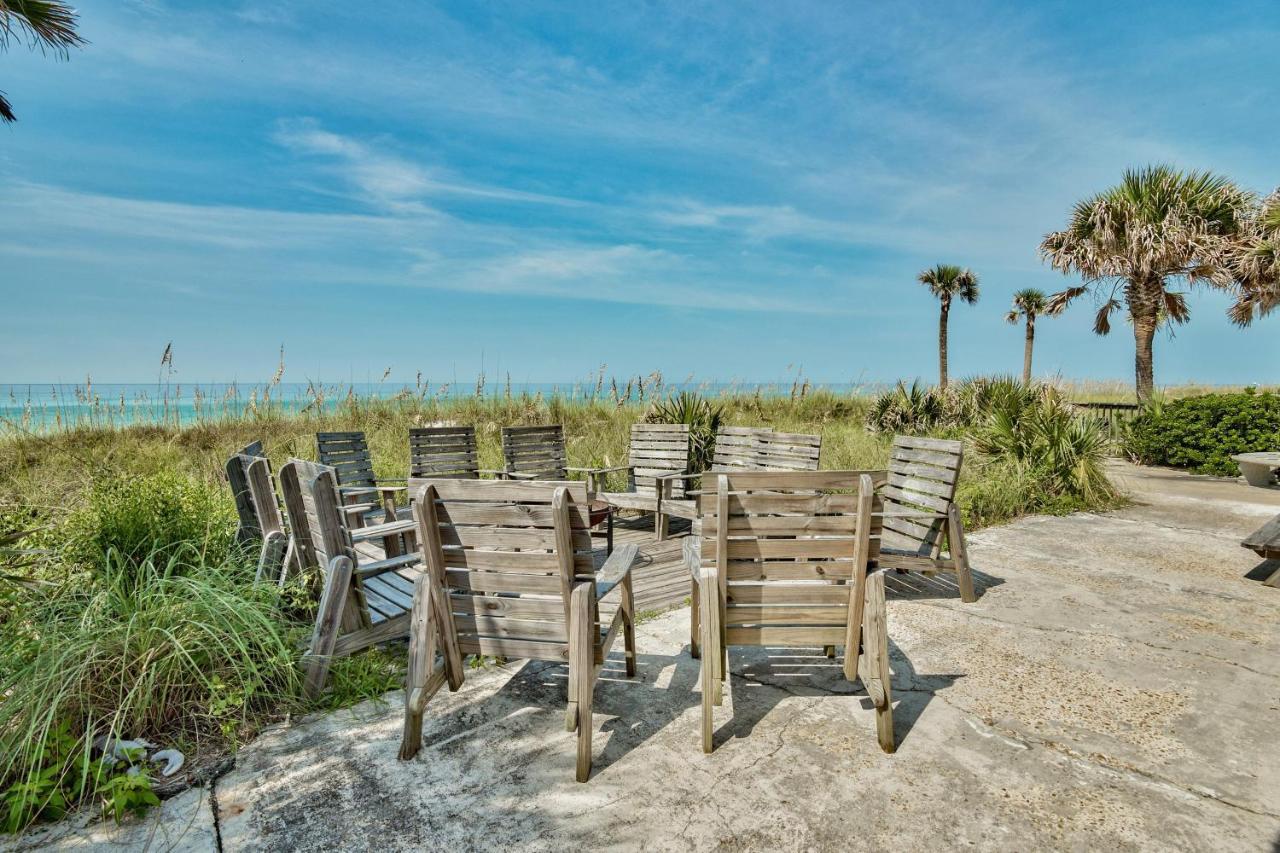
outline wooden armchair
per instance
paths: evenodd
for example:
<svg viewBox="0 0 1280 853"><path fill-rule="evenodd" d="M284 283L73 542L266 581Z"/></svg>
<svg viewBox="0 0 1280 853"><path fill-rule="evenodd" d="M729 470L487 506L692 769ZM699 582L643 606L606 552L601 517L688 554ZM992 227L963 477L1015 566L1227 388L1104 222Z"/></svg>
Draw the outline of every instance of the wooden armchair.
<svg viewBox="0 0 1280 853"><path fill-rule="evenodd" d="M501 434L505 468L502 472L495 472L498 477L526 481L568 482L571 474L584 474L587 482L591 524L594 529L603 522L606 526L606 553L613 553L613 516L610 505L601 500L596 500L594 475L595 469L567 465L567 449L562 425L539 425L534 426L503 427Z"/></svg>
<svg viewBox="0 0 1280 853"><path fill-rule="evenodd" d="M769 427L722 427L717 432L712 465L708 471L683 475L668 475L665 479L681 480L687 484L693 479L721 472L773 470L818 470L822 440L820 435L776 433ZM686 489L686 498L664 497L662 511L673 516L693 520L697 518L697 492Z"/></svg>
<svg viewBox="0 0 1280 853"><path fill-rule="evenodd" d="M292 537L286 529L272 478L270 464L259 441L255 441L231 456L226 463L226 471L239 517L237 540L243 544L257 543L260 547L256 580L274 576L283 585L291 568L298 571L301 567L299 556Z"/></svg>
<svg viewBox="0 0 1280 853"><path fill-rule="evenodd" d="M623 492L600 492L599 497L613 507L655 513L655 528L658 540L666 540L668 533L668 515L663 508L664 501L683 498L685 489L682 480L689 473L690 430L687 424L660 424L639 423L631 425L628 464L594 469L589 476L593 486L609 473L623 471L628 472L628 489Z"/></svg>
<svg viewBox="0 0 1280 853"><path fill-rule="evenodd" d="M879 519L875 483L884 481L884 472L828 471L791 473L771 472L720 473L698 498L702 533L685 553L696 582L702 666L702 739L705 753L713 748L713 707L720 705L727 672L727 647L733 645L825 648L844 645L843 673L850 682L860 677L876 708L878 740L885 752L895 751L882 572L871 569L879 544Z"/></svg>
<svg viewBox="0 0 1280 853"><path fill-rule="evenodd" d="M505 478L505 471L480 468L475 430L474 426L436 426L409 429L410 463L409 478L433 478L478 479L483 475Z"/></svg>
<svg viewBox="0 0 1280 853"><path fill-rule="evenodd" d="M942 570L955 573L962 601L969 603L976 600L960 511L955 502L956 487L963 458L963 443L956 441L895 435L893 444L887 484L881 489L884 505L884 539L879 565L902 572L917 571L930 575ZM944 533L948 541L948 552L942 555L942 540Z"/></svg>
<svg viewBox="0 0 1280 853"><path fill-rule="evenodd" d="M426 573L416 582L413 600L404 733L399 757L406 761L420 750L423 713L428 701L445 682L455 691L463 682L462 654L482 654L567 662L569 667L566 729L577 730L577 780L588 780L591 764L593 690L606 656L620 631L624 637L626 675L634 676L636 665L631 567L638 553L635 545L626 545L611 554L597 576L593 565L586 484L442 479L422 481L413 503ZM601 606L617 603L611 618L601 619Z"/></svg>
<svg viewBox="0 0 1280 853"><path fill-rule="evenodd" d="M314 632L306 654L304 687L308 695L316 695L324 686L331 659L344 656L408 633L414 581L419 573L419 553L387 554L384 543L414 529L412 518L363 527L352 525L340 502L336 473L329 466L292 458L280 470L280 484L302 565L320 567L323 581Z"/></svg>

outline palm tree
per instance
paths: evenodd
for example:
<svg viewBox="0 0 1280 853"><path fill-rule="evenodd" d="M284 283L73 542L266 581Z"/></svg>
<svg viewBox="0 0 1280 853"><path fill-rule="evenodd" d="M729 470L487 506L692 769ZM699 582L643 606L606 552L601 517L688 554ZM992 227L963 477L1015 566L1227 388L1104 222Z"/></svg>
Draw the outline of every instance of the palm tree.
<svg viewBox="0 0 1280 853"><path fill-rule="evenodd" d="M969 304L977 303L979 295L979 284L977 276L970 270L955 265L939 264L932 268L922 271L918 276L918 281L927 286L932 294L940 300L939 343L939 385L943 390L948 386L948 319L953 297Z"/></svg>
<svg viewBox="0 0 1280 853"><path fill-rule="evenodd" d="M1047 296L1041 291L1033 288L1018 290L1013 296L1012 308L1006 316L1006 321L1015 326L1020 318L1025 318L1025 339L1023 373L1023 385L1030 385L1031 377L1036 317L1046 311Z"/></svg>
<svg viewBox="0 0 1280 853"><path fill-rule="evenodd" d="M63 58L67 56L69 48L83 46L84 40L76 31L76 12L61 0L0 0L0 47L7 48L11 39L25 41L33 48L52 51ZM0 121L11 123L17 120L9 101L0 92Z"/></svg>
<svg viewBox="0 0 1280 853"><path fill-rule="evenodd" d="M1184 278L1191 285L1205 285L1239 293L1232 269L1232 248L1254 205L1254 197L1225 178L1206 172L1183 172L1163 165L1128 171L1120 184L1076 204L1066 229L1045 235L1040 247L1041 257L1065 274L1077 273L1084 278L1084 285L1067 289L1049 297L1046 314L1057 315L1081 294L1092 293L1103 302L1095 318L1094 331L1103 336L1110 331L1110 314L1124 307L1132 321L1135 340L1136 391L1140 402L1150 400L1154 388L1152 344L1162 308L1173 323L1185 323L1190 315L1184 294L1167 289L1170 279Z"/></svg>
<svg viewBox="0 0 1280 853"><path fill-rule="evenodd" d="M1240 326L1248 325L1256 317L1264 315L1280 306L1280 188L1263 201L1234 254L1233 269L1240 291L1236 302L1229 311L1229 317Z"/></svg>

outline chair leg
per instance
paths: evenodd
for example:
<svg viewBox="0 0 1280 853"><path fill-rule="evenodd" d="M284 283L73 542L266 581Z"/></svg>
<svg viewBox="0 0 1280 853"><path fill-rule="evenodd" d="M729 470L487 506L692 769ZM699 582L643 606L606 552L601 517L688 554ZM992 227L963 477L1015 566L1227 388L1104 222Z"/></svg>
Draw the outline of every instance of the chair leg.
<svg viewBox="0 0 1280 853"><path fill-rule="evenodd" d="M864 613L864 628L862 634L865 653L863 677L876 702L876 717L877 735L880 746L887 753L893 753L896 748L893 726L891 682L888 653L887 628L887 610L885 600L884 578L882 572L874 572L868 577L866 606Z"/></svg>
<svg viewBox="0 0 1280 853"><path fill-rule="evenodd" d="M958 506L951 504L948 513L948 535L950 553L955 565L962 602L969 603L976 601L976 597L972 575L969 564L962 520Z"/></svg>
<svg viewBox="0 0 1280 853"><path fill-rule="evenodd" d="M635 631L635 611L632 578L629 572L623 579L622 600L621 605L624 616L624 641L625 669L627 677L634 677L637 672L637 661Z"/></svg>
<svg viewBox="0 0 1280 853"><path fill-rule="evenodd" d="M701 593L698 580L694 577L691 581L690 608L690 654L693 659L698 659L700 655L700 601Z"/></svg>
<svg viewBox="0 0 1280 853"><path fill-rule="evenodd" d="M429 697L425 695L435 662L436 648L436 631L429 599L431 578L424 573L416 579L409 635L408 666L405 695L406 708L402 741L398 757L401 761L413 758L420 749L422 724L426 702Z"/></svg>
<svg viewBox="0 0 1280 853"><path fill-rule="evenodd" d="M328 568L317 614L316 622L308 652L304 682L304 695L312 699L319 694L325 685L335 643L342 627L343 617L346 612L353 568L351 560L343 555L333 559Z"/></svg>
<svg viewBox="0 0 1280 853"><path fill-rule="evenodd" d="M715 621L712 611L715 606L713 599L715 583L697 583L701 598L702 608L705 615L700 624L702 643L701 687L702 691L701 704L702 717L701 722L702 744L704 753L710 754L713 750L714 719L713 712L717 683L717 665L720 659Z"/></svg>
<svg viewBox="0 0 1280 853"><path fill-rule="evenodd" d="M824 646L824 655L829 659L834 659L836 656L836 647L833 645Z"/></svg>
<svg viewBox="0 0 1280 853"><path fill-rule="evenodd" d="M655 513L655 529L658 541L664 541L668 539L669 535L669 514L662 512Z"/></svg>
<svg viewBox="0 0 1280 853"><path fill-rule="evenodd" d="M612 509L608 513L606 523L606 556L611 555L614 549L614 513Z"/></svg>
<svg viewBox="0 0 1280 853"><path fill-rule="evenodd" d="M580 782L586 782L590 775L592 759L592 721L594 652L593 633L595 627L591 615L592 594L593 590L590 584L582 583L575 588L571 597L570 656L571 677L576 687L577 748L576 779ZM572 678L572 671L577 669L576 678Z"/></svg>

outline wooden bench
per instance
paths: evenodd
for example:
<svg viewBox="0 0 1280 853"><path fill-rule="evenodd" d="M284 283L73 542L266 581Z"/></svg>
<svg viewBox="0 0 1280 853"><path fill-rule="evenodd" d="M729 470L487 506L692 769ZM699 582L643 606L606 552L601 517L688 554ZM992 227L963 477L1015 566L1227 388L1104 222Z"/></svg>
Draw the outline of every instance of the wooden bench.
<svg viewBox="0 0 1280 853"><path fill-rule="evenodd" d="M635 544L622 546L607 559L598 576L594 568L586 485L582 482L566 483L440 479L415 482L413 507L427 571L416 582L413 598L404 732L399 758L409 760L420 750L423 714L428 700L446 683L455 691L463 682L462 654L481 654L564 662L569 666L566 730L577 731L577 781L586 782L591 768L593 690L610 649L620 632L624 639L626 675L635 676L636 664L631 568L638 554ZM617 603L609 618L601 617L601 605Z"/></svg>
<svg viewBox="0 0 1280 853"><path fill-rule="evenodd" d="M1248 548L1267 560L1280 560L1280 516L1279 514L1247 537L1241 543L1242 547ZM1280 567L1264 581L1264 585L1280 588Z"/></svg>
<svg viewBox="0 0 1280 853"><path fill-rule="evenodd" d="M701 535L687 539L693 546L687 550L700 620L698 650L702 661L702 736L704 752L713 751L713 708L721 704L729 646L810 647L834 653L834 646L844 646L843 674L850 682L860 678L875 706L879 744L885 752L894 752L883 571L870 569L877 555L880 532L876 483L885 481L885 472L829 471L821 472L736 472L715 474L698 497Z"/></svg>

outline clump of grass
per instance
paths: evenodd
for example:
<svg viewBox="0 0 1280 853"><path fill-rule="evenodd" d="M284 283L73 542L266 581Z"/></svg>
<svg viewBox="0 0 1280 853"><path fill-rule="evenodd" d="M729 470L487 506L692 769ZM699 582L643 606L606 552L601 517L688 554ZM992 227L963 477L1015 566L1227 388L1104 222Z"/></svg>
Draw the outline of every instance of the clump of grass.
<svg viewBox="0 0 1280 853"><path fill-rule="evenodd" d="M11 827L19 828L54 804L93 794L89 745L95 736L144 737L160 744L194 746L207 737L233 742L263 716L294 706L300 689L294 630L281 619L276 590L253 582L253 566L236 558L213 559L210 553L189 545L161 548L146 556L108 552L88 583L74 577L60 584L7 585L0 614L0 789L9 801ZM50 753L49 745L70 736L71 742Z"/></svg>

